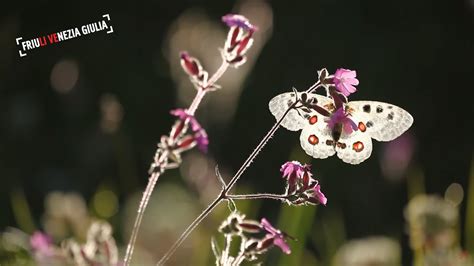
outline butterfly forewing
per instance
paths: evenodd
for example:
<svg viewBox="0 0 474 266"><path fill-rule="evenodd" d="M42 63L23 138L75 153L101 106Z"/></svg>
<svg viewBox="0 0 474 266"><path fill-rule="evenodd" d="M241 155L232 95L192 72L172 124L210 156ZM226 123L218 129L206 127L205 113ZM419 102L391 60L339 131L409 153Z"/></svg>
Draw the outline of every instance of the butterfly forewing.
<svg viewBox="0 0 474 266"><path fill-rule="evenodd" d="M285 93L278 95L271 99L269 103L269 107L270 111L275 117L278 122L290 106L296 101L296 97L294 92L291 93ZM291 109L281 123L281 127L282 126L289 130L293 131L297 131L303 128L305 120L295 109Z"/></svg>
<svg viewBox="0 0 474 266"><path fill-rule="evenodd" d="M413 117L408 112L401 108L391 104L373 101L354 101L348 103L349 111L351 113L351 117L358 126L359 131L379 141L390 141L396 138L406 131L413 123Z"/></svg>
<svg viewBox="0 0 474 266"><path fill-rule="evenodd" d="M289 92L278 95L271 99L269 103L269 108L271 113L273 114L277 121L282 117L287 110L297 99L301 99L302 94L306 94L306 98L308 102L312 102L316 103L321 106L325 106L331 104L332 100L329 98L319 95L313 93L309 94L302 92L298 92L295 96L295 92ZM287 129L293 131L297 131L303 128L308 117L314 111L307 108L298 108L298 110L294 109L290 110L282 122L281 125Z"/></svg>

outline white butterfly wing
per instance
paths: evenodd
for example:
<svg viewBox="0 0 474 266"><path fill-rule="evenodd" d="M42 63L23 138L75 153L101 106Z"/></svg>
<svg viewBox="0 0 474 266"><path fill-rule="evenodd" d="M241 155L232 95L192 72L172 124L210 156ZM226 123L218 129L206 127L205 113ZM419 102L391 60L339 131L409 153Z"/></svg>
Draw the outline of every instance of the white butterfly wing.
<svg viewBox="0 0 474 266"><path fill-rule="evenodd" d="M293 92L287 92L289 93L284 93L276 96L270 100L269 105L270 112L273 114L277 121L281 119L281 118L287 110L296 100L295 93ZM297 131L304 127L305 121L295 109L291 109L281 123L281 127L282 126L291 131Z"/></svg>
<svg viewBox="0 0 474 266"><path fill-rule="evenodd" d="M362 134L366 133L371 137L379 141L390 141L398 137L411 127L413 123L413 117L405 110L397 106L386 103L374 101L354 101L348 103L353 121L359 126L359 130L357 132Z"/></svg>
<svg viewBox="0 0 474 266"><path fill-rule="evenodd" d="M351 135L342 134L335 148L337 152L337 156L343 161L350 164L358 164L364 161L370 157L372 150L372 141L370 136L359 131L353 131Z"/></svg>
<svg viewBox="0 0 474 266"><path fill-rule="evenodd" d="M273 114L277 121L280 120L287 110L297 99L295 96L295 92L288 92L276 96L270 100L269 105L270 112ZM299 111L293 109L288 112L280 125L291 131L297 131L303 128L306 124L309 114L305 112L300 109ZM333 101L331 99L320 95L314 94L307 94L307 99L316 98L316 102L321 106L323 106L331 103ZM297 92L298 100L304 92Z"/></svg>
<svg viewBox="0 0 474 266"><path fill-rule="evenodd" d="M306 125L304 126L300 136L300 142L301 146L305 151L309 155L313 157L318 159L322 159L326 158L335 154L334 141L330 130L325 121L325 117L315 112L313 112L310 117L306 121Z"/></svg>

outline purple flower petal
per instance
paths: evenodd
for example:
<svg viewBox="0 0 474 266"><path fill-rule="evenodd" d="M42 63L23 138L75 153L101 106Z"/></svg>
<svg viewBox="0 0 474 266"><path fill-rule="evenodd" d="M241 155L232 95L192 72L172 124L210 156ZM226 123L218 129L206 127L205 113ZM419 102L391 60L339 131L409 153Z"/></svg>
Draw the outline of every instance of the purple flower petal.
<svg viewBox="0 0 474 266"><path fill-rule="evenodd" d="M184 120L189 119L189 122L191 126L193 132L197 132L201 130L202 128L198 121L196 120L194 116L190 115L183 109L176 109L169 112L171 113L171 114L178 117L180 119L184 121Z"/></svg>
<svg viewBox="0 0 474 266"><path fill-rule="evenodd" d="M343 125L344 133L349 134L350 134L354 131L357 131L357 126L353 120L348 117L348 114L344 111L344 107L340 107L342 108L337 109L326 122L328 123L328 127L332 130L337 124L341 124Z"/></svg>
<svg viewBox="0 0 474 266"><path fill-rule="evenodd" d="M274 228L266 218L262 218L261 220L261 224L264 230L266 231L272 235L278 234L279 232L280 231L275 228Z"/></svg>
<svg viewBox="0 0 474 266"><path fill-rule="evenodd" d="M241 15L235 14L228 14L222 17L222 21L228 25L226 26L233 27L237 27L250 31L254 31L258 28L251 24L247 18Z"/></svg>
<svg viewBox="0 0 474 266"><path fill-rule="evenodd" d="M274 240L274 245L278 246L285 254L290 254L291 252L289 245L285 242L283 238L276 237Z"/></svg>
<svg viewBox="0 0 474 266"><path fill-rule="evenodd" d="M318 183L313 189L313 195L321 204L325 205L327 204L327 200L326 196L322 193L320 189L321 189L320 185Z"/></svg>
<svg viewBox="0 0 474 266"><path fill-rule="evenodd" d="M265 238L267 239L272 238L273 238L273 244L279 247L284 253L288 254L292 253L288 245L285 241L285 234L283 233L279 230L275 228L269 223L267 219L263 218L261 220L261 225L266 232L268 233Z"/></svg>
<svg viewBox="0 0 474 266"><path fill-rule="evenodd" d="M196 134L195 139L198 147L202 152L206 153L207 151L208 146L209 142L207 135L203 128L201 131Z"/></svg>

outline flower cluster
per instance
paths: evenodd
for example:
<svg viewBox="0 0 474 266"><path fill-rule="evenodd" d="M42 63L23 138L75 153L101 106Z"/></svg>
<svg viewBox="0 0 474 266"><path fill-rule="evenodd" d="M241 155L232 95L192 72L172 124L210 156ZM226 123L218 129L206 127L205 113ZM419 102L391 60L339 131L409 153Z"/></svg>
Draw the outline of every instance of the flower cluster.
<svg viewBox="0 0 474 266"><path fill-rule="evenodd" d="M337 69L334 75L329 75L328 71L324 68L318 72L319 82L326 88L327 96L333 98L335 109L330 113L322 107L316 105L311 107L324 116L329 117L325 120L332 131L337 125L341 125L345 134L350 134L354 131L358 130L357 126L353 120L349 117L350 113L345 108L343 103L347 101L347 97L356 92L357 90L355 86L359 84L356 71L341 68Z"/></svg>
<svg viewBox="0 0 474 266"><path fill-rule="evenodd" d="M237 67L241 65L246 62L246 53L253 43L253 39L252 37L257 28L250 23L248 19L241 15L229 14L222 17L222 21L227 24L230 28L225 44L224 49L222 49L222 56L224 60L234 67Z"/></svg>
<svg viewBox="0 0 474 266"><path fill-rule="evenodd" d="M169 136L162 136L159 144L158 145L159 148L156 153L154 161L149 170L150 174L154 172L178 167L181 163L181 153L190 149L196 146L203 152L207 152L207 147L209 143L208 137L206 131L201 126L194 116L190 115L183 109L176 109L169 112L178 118L171 130Z"/></svg>
<svg viewBox="0 0 474 266"><path fill-rule="evenodd" d="M232 212L227 219L223 222L219 228L219 230L226 238L226 246L222 252L215 251L217 265L240 265L244 260L251 261L257 260L258 256L266 252L272 247L277 246L286 254L290 254L291 252L290 248L286 241L289 236L285 233L274 227L263 217L260 222L253 220L245 219L245 215L236 212ZM234 237L240 238L240 250L236 256L231 256L229 248ZM217 244L213 243L214 247Z"/></svg>
<svg viewBox="0 0 474 266"><path fill-rule="evenodd" d="M114 239L112 236L112 228L107 222L94 222L89 229L86 243L80 244L74 240L69 240L63 243L62 247L69 259L71 261L76 265L118 265L118 250Z"/></svg>
<svg viewBox="0 0 474 266"><path fill-rule="evenodd" d="M287 203L295 205L310 204L321 204L326 205L327 199L323 193L321 192L321 188L318 181L312 178L311 166L306 164L303 165L299 162L296 161L287 162L282 165L280 170L287 183L286 190L286 199Z"/></svg>
<svg viewBox="0 0 474 266"><path fill-rule="evenodd" d="M147 187L144 192L139 205L135 221L127 247L124 260L124 265L129 265L132 257L143 215L158 179L166 170L179 167L181 163L181 153L196 146L202 151L206 152L209 141L206 131L203 129L194 116L202 100L207 93L221 87L215 84L227 70L230 66L237 67L246 62L246 53L253 43L253 33L258 29L250 23L248 19L243 16L230 14L223 17L222 19L230 28L228 36L223 49L221 49L222 61L221 66L216 70L214 74L210 75L204 69L199 60L184 51L180 53L180 60L181 66L190 79L197 91L193 101L187 109L177 109L170 112L179 119L173 125L169 135L162 136L149 169L150 176ZM169 257L169 253L162 258L165 262ZM174 251L170 248L170 254Z"/></svg>
<svg viewBox="0 0 474 266"><path fill-rule="evenodd" d="M82 244L78 243L76 240L70 239L63 240L60 245L56 245L51 236L40 231L36 231L30 236L18 230L12 232L10 237L15 239L14 243L19 243L18 247L12 248L19 254L27 254L28 257L13 256L7 265L69 265L100 266L119 266L118 249L115 241L112 235L112 228L107 222L101 221L97 221L92 223L87 232L86 242ZM0 242L4 241L5 233L0 236ZM0 253L4 251L0 249Z"/></svg>

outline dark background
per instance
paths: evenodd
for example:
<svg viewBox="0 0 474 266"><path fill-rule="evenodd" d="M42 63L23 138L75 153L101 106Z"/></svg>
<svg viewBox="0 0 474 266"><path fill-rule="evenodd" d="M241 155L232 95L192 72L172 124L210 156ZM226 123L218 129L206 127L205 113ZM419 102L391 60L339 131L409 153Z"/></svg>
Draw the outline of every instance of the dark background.
<svg viewBox="0 0 474 266"><path fill-rule="evenodd" d="M147 170L160 135L167 133L173 120L167 112L176 106L176 95L168 64L160 48L169 26L181 13L190 8L198 8L216 21L233 9L234 1L101 1L83 1L75 3L43 0L22 4L18 2L0 11L0 163L0 229L17 225L11 210L10 192L19 187L23 188L34 217L39 225L45 195L52 190L79 191L88 199L100 183L107 182L117 188L121 200L145 187L147 179ZM416 138L415 154L410 165L424 173L427 193L443 194L448 185L456 181L466 189L472 155L473 110L470 98L474 73L474 3L470 1L377 1L320 0L296 2L273 1L273 34L266 44L245 83L236 114L225 128L212 126L206 129L211 139L209 153L221 164L235 172L274 121L266 105L274 95L287 91L293 86L302 90L315 82L317 69L325 67L332 71L339 67L356 69L360 83L358 93L352 96L352 100L370 99L393 103L409 111L416 120L410 131ZM381 143L375 143L372 157L361 165L355 166L346 165L336 158L312 161L315 172L323 184L330 203L327 208L318 208L316 220L335 209L342 213L348 239L377 234L393 235L402 240L405 262L410 259L403 212L407 199L407 180L389 181L382 178L379 162ZM242 181L257 191L279 191L281 184L272 181L279 165L290 158L291 151L299 142L298 133L280 130L249 169ZM27 39L81 25L101 17L105 12L110 14L115 32L109 35L95 34L30 51L27 57L19 58L14 38L21 36ZM99 130L99 96L106 92L115 94L123 106L124 116L119 136L126 146L126 171L120 173L114 143L116 137L105 134ZM79 64L80 74L78 82L80 89L63 96L51 89L50 72L55 63L62 58L72 58ZM260 214L275 217L279 205L265 202ZM463 201L460 210L463 218L466 205ZM209 97L220 97L218 91ZM206 113L201 108L196 116ZM162 182L182 182L175 179Z"/></svg>

